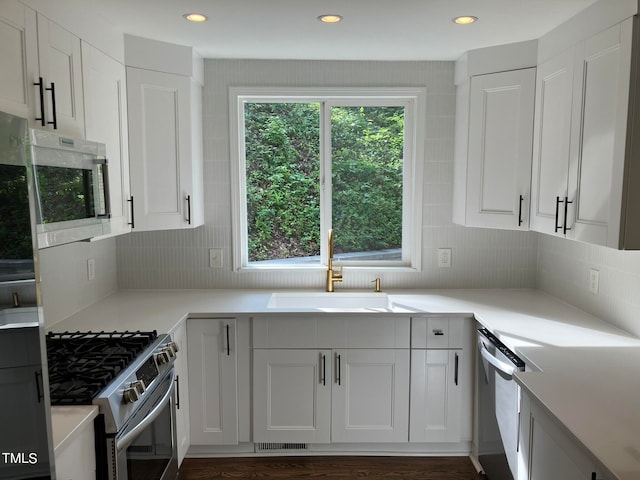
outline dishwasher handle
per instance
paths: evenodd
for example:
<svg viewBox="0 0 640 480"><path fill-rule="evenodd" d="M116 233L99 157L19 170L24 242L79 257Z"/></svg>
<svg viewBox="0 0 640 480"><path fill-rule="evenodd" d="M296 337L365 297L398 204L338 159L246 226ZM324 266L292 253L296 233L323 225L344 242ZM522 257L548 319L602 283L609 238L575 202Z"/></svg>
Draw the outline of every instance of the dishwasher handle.
<svg viewBox="0 0 640 480"><path fill-rule="evenodd" d="M492 365L510 379L513 375L516 370L516 367L498 359L489 352L485 345L483 341L479 337L478 341L478 345L480 353L483 359Z"/></svg>

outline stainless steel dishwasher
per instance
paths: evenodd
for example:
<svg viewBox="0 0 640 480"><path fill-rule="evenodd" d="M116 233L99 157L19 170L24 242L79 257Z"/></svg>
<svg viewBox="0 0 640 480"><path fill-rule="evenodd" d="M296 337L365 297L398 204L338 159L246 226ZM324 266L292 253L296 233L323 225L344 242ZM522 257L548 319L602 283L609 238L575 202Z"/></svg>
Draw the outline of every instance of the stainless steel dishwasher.
<svg viewBox="0 0 640 480"><path fill-rule="evenodd" d="M489 480L514 480L517 476L517 457L519 441L520 388L512 378L515 371L524 371L525 363L487 330L483 328L477 331L478 348L478 459L483 471Z"/></svg>

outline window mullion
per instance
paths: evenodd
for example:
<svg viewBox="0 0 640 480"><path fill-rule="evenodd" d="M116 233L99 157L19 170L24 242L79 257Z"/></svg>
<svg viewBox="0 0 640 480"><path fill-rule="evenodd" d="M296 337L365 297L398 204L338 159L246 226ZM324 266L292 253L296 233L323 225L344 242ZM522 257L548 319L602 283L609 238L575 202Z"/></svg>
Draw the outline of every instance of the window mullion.
<svg viewBox="0 0 640 480"><path fill-rule="evenodd" d="M321 255L321 261L324 265L328 263L328 232L332 227L332 180L331 157L331 102L327 101L322 101L320 111L320 168L321 178L320 201Z"/></svg>

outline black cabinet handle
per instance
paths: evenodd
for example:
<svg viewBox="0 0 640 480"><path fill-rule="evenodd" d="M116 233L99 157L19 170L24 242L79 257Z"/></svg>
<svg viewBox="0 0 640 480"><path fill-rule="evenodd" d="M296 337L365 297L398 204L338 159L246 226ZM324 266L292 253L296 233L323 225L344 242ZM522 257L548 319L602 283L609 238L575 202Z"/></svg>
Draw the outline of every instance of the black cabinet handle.
<svg viewBox="0 0 640 480"><path fill-rule="evenodd" d="M562 227L562 225L558 225L559 211L559 206L563 201L563 199L562 201L558 195L556 198L556 203L555 222L555 228L554 232L557 233Z"/></svg>
<svg viewBox="0 0 640 480"><path fill-rule="evenodd" d="M521 194L519 197L519 207L518 222L518 226L522 226L523 222L522 215L522 209L524 197Z"/></svg>
<svg viewBox="0 0 640 480"><path fill-rule="evenodd" d="M341 386L341 355L336 353L336 365L337 369L336 376L336 383Z"/></svg>
<svg viewBox="0 0 640 480"><path fill-rule="evenodd" d="M41 372L37 371L35 371L35 378L37 394L37 399L38 403L42 403L41 402L44 398L43 389L42 376Z"/></svg>
<svg viewBox="0 0 640 480"><path fill-rule="evenodd" d="M179 375L176 375L175 379L176 387L176 410L179 410L180 408L180 390Z"/></svg>
<svg viewBox="0 0 640 480"><path fill-rule="evenodd" d="M188 195L186 196L187 208L187 218L186 220L189 225L191 225L191 199L190 195Z"/></svg>
<svg viewBox="0 0 640 480"><path fill-rule="evenodd" d="M592 472L591 476L591 480L597 480L596 472Z"/></svg>
<svg viewBox="0 0 640 480"><path fill-rule="evenodd" d="M567 225L568 205L573 203L573 201L569 201L567 196L566 198L565 196L564 205L564 218L563 233L565 234L572 228L568 228Z"/></svg>
<svg viewBox="0 0 640 480"><path fill-rule="evenodd" d="M56 105L55 86L54 82L51 82L51 86L48 88L46 88L46 90L51 92L52 115L53 120L52 121L48 121L47 123L53 125L53 129L57 129L57 114Z"/></svg>
<svg viewBox="0 0 640 480"><path fill-rule="evenodd" d="M444 335L443 331L438 329L439 330L433 330L433 334L436 336L444 336Z"/></svg>
<svg viewBox="0 0 640 480"><path fill-rule="evenodd" d="M227 356L230 356L230 328L228 324L226 326L226 337L227 349L226 347L227 352Z"/></svg>
<svg viewBox="0 0 640 480"><path fill-rule="evenodd" d="M44 98L44 82L42 77L39 77L39 82L34 82L33 86L39 86L40 111L40 117L36 117L35 120L41 122L41 126L45 127L46 125L45 113Z"/></svg>
<svg viewBox="0 0 640 480"><path fill-rule="evenodd" d="M459 356L456 352L455 354L455 358L454 377L454 382L456 386L458 386L458 382L459 364Z"/></svg>
<svg viewBox="0 0 640 480"><path fill-rule="evenodd" d="M320 380L323 386L327 385L326 384L326 355L322 354L321 355L322 367Z"/></svg>
<svg viewBox="0 0 640 480"><path fill-rule="evenodd" d="M134 197L130 195L130 198L126 201L130 203L130 215L131 221L127 223L133 229L135 228L134 213Z"/></svg>

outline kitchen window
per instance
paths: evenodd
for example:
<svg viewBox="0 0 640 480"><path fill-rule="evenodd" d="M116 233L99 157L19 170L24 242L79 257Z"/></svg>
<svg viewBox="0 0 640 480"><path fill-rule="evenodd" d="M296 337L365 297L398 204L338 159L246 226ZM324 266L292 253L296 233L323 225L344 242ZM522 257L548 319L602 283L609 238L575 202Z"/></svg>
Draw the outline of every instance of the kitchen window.
<svg viewBox="0 0 640 480"><path fill-rule="evenodd" d="M342 266L404 268L419 269L420 261L422 151L419 132L423 131L425 93L423 89L278 89L232 88L230 93L232 144L234 163L234 265L235 269L299 268L318 268L327 264L327 244L329 228L334 230L334 261Z"/></svg>

